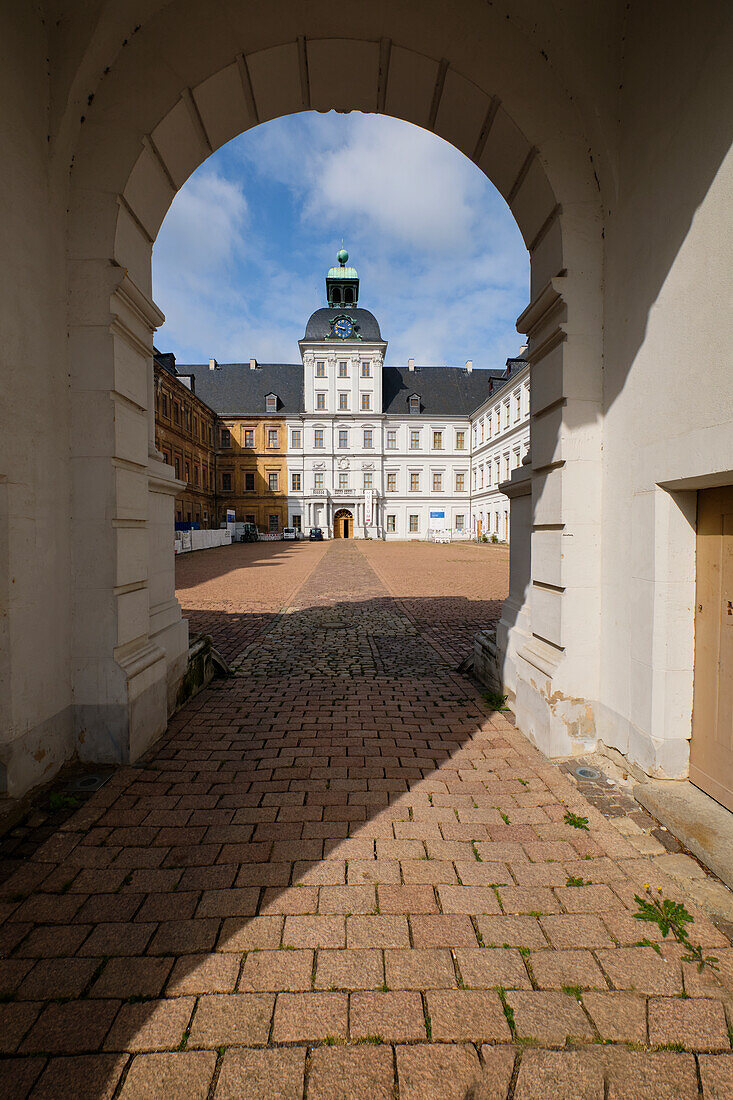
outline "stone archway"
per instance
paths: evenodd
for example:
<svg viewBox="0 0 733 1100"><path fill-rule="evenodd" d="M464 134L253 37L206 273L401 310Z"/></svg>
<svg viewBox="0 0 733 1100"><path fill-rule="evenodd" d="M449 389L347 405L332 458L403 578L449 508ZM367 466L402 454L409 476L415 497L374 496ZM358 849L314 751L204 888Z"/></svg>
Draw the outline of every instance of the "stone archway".
<svg viewBox="0 0 733 1100"><path fill-rule="evenodd" d="M68 598L74 623L69 668L70 698L62 753L75 750L95 759L133 760L164 728L187 658L187 630L174 595L173 557L168 536L178 484L154 446L151 355L153 333L163 318L151 298L151 249L175 193L214 149L253 125L303 109L381 111L434 131L471 159L507 199L531 256L531 303L519 322L531 341L533 393L531 499L541 521L531 524L533 565L514 569L508 610L505 682L522 703L521 676L531 696L522 725L534 734L568 726L543 699L559 693L581 711L598 688L598 622L582 612L583 591L558 580L558 534L572 517L565 486L582 470L588 505L572 536L589 585L598 587L597 531L600 518L600 417L602 213L595 166L587 157L588 135L570 98L518 23L476 2L464 14L473 31L464 35L440 0L337 11L321 0L307 7L282 1L235 15L226 3L151 2L145 22L119 44L126 6L100 1L100 16L58 124L59 148L68 149L71 166L68 223L68 323L72 421L96 423L93 448L83 432L71 431L69 556L76 562ZM521 666L515 654L537 634L544 652ZM83 121L76 112L82 87L94 85L84 96ZM529 686L541 666L542 689Z"/></svg>
<svg viewBox="0 0 733 1100"><path fill-rule="evenodd" d="M346 539L353 538L354 528L354 521L352 512L346 508L339 508L334 515L333 530L335 539Z"/></svg>

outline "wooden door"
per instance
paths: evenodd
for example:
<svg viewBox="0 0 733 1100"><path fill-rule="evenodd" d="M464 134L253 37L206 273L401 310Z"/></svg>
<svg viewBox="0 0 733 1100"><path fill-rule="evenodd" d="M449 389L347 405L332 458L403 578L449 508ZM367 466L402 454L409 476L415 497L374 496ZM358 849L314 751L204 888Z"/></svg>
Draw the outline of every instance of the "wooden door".
<svg viewBox="0 0 733 1100"><path fill-rule="evenodd" d="M690 769L690 780L727 808L733 811L733 486L699 491L696 548L696 593L694 691Z"/></svg>

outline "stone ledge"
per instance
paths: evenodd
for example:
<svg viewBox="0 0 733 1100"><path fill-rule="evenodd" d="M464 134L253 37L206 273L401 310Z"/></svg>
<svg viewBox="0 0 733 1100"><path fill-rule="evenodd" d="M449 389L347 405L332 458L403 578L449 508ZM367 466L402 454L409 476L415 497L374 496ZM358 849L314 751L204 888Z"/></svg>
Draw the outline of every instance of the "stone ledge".
<svg viewBox="0 0 733 1100"><path fill-rule="evenodd" d="M633 789L634 798L677 837L682 844L729 887L733 889L733 814L688 781L671 781L648 780L645 784L636 785Z"/></svg>

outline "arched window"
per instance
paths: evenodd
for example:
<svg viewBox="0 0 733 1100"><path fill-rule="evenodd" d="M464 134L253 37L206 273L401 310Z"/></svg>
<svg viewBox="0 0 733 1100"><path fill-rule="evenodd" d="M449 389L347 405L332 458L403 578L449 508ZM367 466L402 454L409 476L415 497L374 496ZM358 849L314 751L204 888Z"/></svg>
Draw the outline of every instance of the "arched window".
<svg viewBox="0 0 733 1100"><path fill-rule="evenodd" d="M346 287L344 290L344 303L352 304L354 299L353 294L353 289L350 287Z"/></svg>
<svg viewBox="0 0 733 1100"><path fill-rule="evenodd" d="M337 287L332 290L332 299L334 303L341 303L341 289Z"/></svg>

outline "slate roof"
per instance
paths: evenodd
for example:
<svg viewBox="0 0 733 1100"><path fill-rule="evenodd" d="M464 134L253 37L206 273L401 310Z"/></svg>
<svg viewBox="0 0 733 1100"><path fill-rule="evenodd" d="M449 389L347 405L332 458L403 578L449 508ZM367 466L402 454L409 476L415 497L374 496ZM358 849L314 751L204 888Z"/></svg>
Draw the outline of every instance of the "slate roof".
<svg viewBox="0 0 733 1100"><path fill-rule="evenodd" d="M221 364L213 371L208 364L175 364L174 357L156 352L156 360L171 373L192 377L192 391L219 416L266 416L266 395L276 393L279 400L276 416L298 415L304 412L303 364L259 364L253 371L248 363ZM420 415L467 417L505 384L526 362L522 359L508 359L505 370L474 369L471 373L460 367L417 367L413 372L407 368L383 367L383 413L409 416L409 396L420 394Z"/></svg>
<svg viewBox="0 0 733 1100"><path fill-rule="evenodd" d="M420 410L421 415L467 416L489 396L493 382L504 375L504 371L475 369L469 373L462 367L417 367L413 372L407 368L383 367L383 411L388 414L409 414L409 395L418 393L421 399Z"/></svg>
<svg viewBox="0 0 733 1100"><path fill-rule="evenodd" d="M192 374L195 384L195 393L220 416L265 415L266 405L265 396L275 392L279 398L276 416L296 415L302 412L304 403L302 364L260 364L253 371L248 363L221 364L216 370L211 370L208 365L177 364L178 373L183 375Z"/></svg>
<svg viewBox="0 0 733 1100"><path fill-rule="evenodd" d="M382 341L381 334L377 320L370 311L346 304L342 307L336 308L326 307L316 310L309 319L306 325L304 340L319 340L331 335L331 321L336 317L347 314L359 327L358 333L364 341Z"/></svg>

